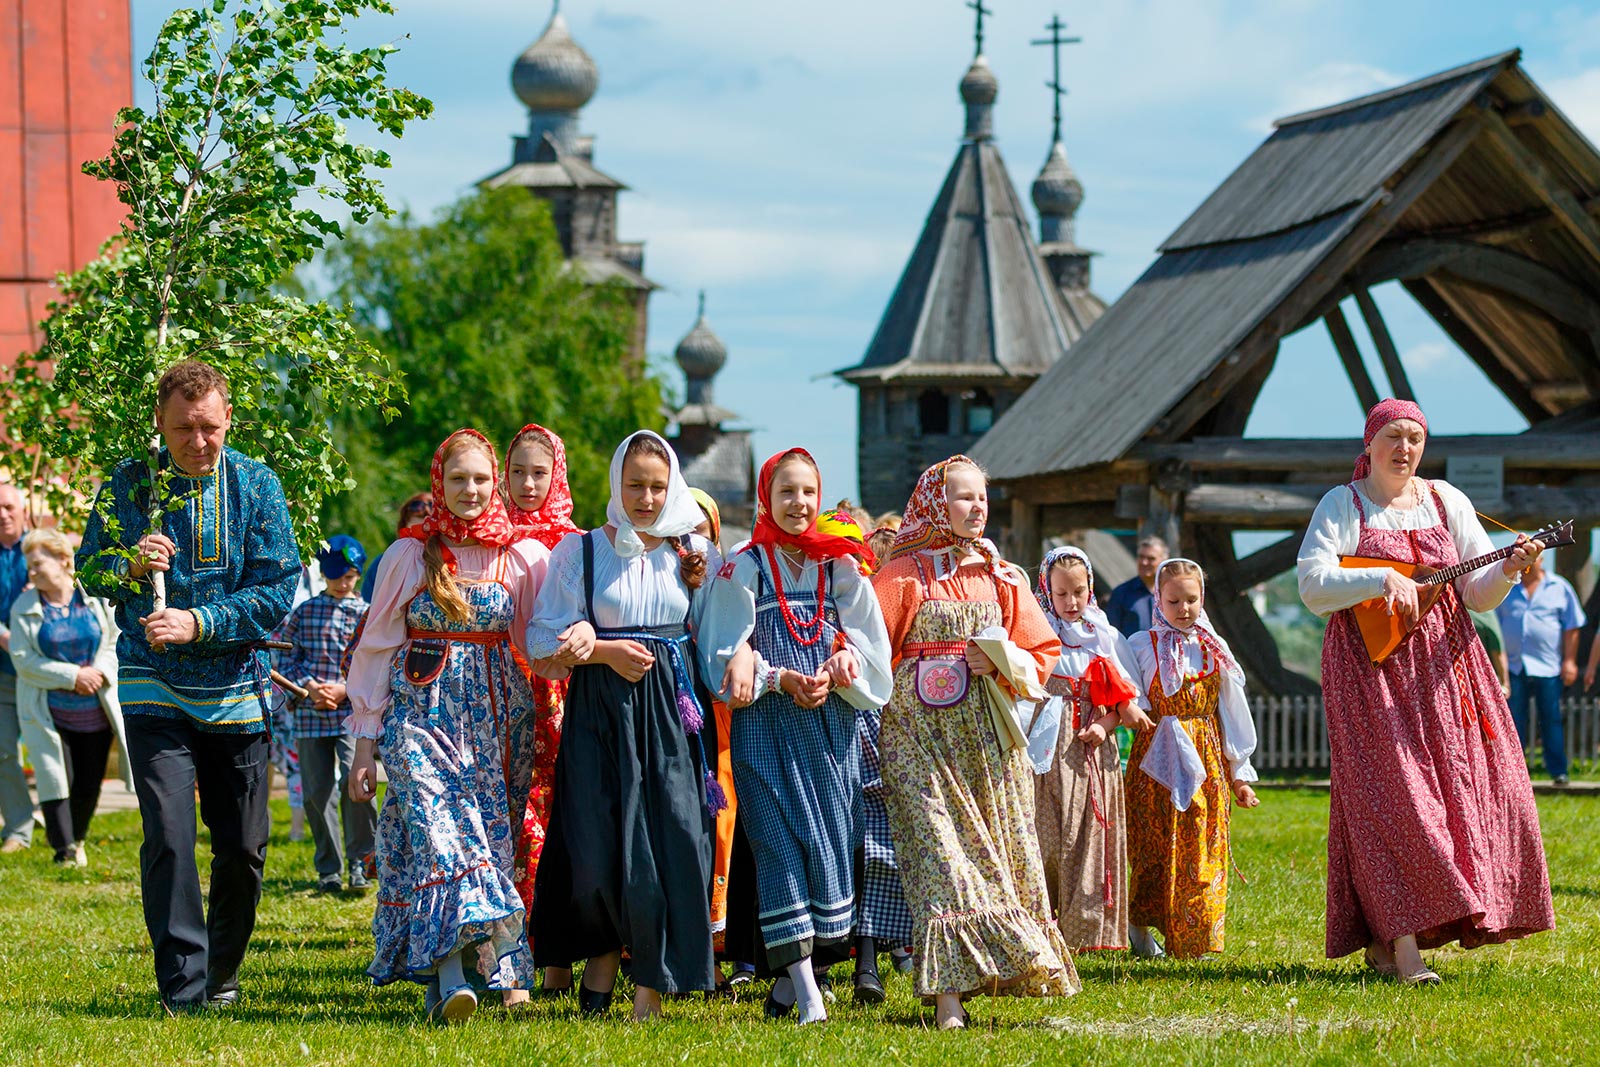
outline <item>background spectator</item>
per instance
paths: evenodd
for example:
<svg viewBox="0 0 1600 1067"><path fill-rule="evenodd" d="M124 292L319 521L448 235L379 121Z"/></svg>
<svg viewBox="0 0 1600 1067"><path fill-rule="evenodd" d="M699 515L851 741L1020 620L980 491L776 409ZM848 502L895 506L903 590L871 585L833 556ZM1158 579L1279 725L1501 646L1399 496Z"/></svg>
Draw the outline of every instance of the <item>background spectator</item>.
<svg viewBox="0 0 1600 1067"><path fill-rule="evenodd" d="M1156 576L1160 566L1170 555L1169 547L1160 537L1149 536L1138 541L1136 558L1137 574L1114 589L1107 601L1105 610L1110 622L1127 637L1151 628Z"/></svg>
<svg viewBox="0 0 1600 1067"><path fill-rule="evenodd" d="M117 692L116 627L105 602L86 595L74 580L72 546L58 530L47 529L30 532L21 541L32 586L18 597L10 613L12 659L17 673L16 693L21 732L32 759L46 832L57 864L87 866L85 839L99 797L112 741L117 742L124 785L133 789Z"/></svg>
<svg viewBox="0 0 1600 1067"><path fill-rule="evenodd" d="M31 843L33 807L24 775L19 749L20 734L16 690L16 673L9 654L10 636L8 622L12 606L27 583L26 566L21 542L27 524L23 496L14 485L0 482L0 825L0 853L13 853L27 848Z"/></svg>
<svg viewBox="0 0 1600 1067"><path fill-rule="evenodd" d="M1562 576L1546 572L1541 557L1523 572L1521 583L1513 587L1496 611L1502 629L1510 676L1510 711L1525 752L1529 742L1529 701L1537 706L1545 769L1556 785L1568 784L1568 772L1564 730L1560 709L1561 689L1579 678L1576 657L1579 631L1586 621L1575 590Z"/></svg>
<svg viewBox="0 0 1600 1067"><path fill-rule="evenodd" d="M419 492L407 499L400 507L397 518L397 532L411 526L418 525L428 517L432 507L431 492ZM360 591L363 599L370 602L375 588L380 563L384 553L380 552L370 563L365 572Z"/></svg>

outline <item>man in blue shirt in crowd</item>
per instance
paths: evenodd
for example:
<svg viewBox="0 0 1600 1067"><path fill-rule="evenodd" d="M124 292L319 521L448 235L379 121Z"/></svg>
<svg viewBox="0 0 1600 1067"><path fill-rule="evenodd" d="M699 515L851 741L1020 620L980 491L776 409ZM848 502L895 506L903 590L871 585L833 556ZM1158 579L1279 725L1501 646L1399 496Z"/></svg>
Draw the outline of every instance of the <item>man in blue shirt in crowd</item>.
<svg viewBox="0 0 1600 1067"><path fill-rule="evenodd" d="M1530 699L1538 710L1545 769L1557 786L1569 783L1564 730L1560 712L1560 698L1563 687L1574 683L1579 675L1576 658L1579 633L1586 620L1574 588L1561 576L1545 571L1543 557L1524 572L1521 583L1513 588L1496 611L1502 629L1510 674L1510 707L1523 748L1528 747Z"/></svg>
<svg viewBox="0 0 1600 1067"><path fill-rule="evenodd" d="M1160 537L1148 536L1138 542L1136 558L1137 574L1114 589L1107 600L1105 611L1111 623L1126 637L1148 629L1153 626L1154 588L1158 568L1171 555L1167 545Z"/></svg>
<svg viewBox="0 0 1600 1067"><path fill-rule="evenodd" d="M0 824L0 854L23 851L31 844L33 808L19 753L20 730L16 698L16 673L9 654L9 622L11 607L28 582L21 542L26 529L24 500L18 489L10 483L0 483Z"/></svg>

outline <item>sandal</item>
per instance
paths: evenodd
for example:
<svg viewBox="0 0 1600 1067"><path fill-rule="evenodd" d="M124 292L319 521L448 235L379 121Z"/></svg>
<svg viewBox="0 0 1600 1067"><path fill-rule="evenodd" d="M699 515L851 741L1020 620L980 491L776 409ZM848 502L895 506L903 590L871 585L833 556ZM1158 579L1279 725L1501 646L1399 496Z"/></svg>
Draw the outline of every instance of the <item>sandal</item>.
<svg viewBox="0 0 1600 1067"><path fill-rule="evenodd" d="M1386 977L1399 978L1398 967L1394 962L1384 963L1376 958L1372 947L1368 946L1364 953L1365 965L1371 970Z"/></svg>
<svg viewBox="0 0 1600 1067"><path fill-rule="evenodd" d="M1421 970L1410 974L1396 974L1401 985L1412 986L1430 986L1442 984L1442 977L1435 972L1425 966Z"/></svg>

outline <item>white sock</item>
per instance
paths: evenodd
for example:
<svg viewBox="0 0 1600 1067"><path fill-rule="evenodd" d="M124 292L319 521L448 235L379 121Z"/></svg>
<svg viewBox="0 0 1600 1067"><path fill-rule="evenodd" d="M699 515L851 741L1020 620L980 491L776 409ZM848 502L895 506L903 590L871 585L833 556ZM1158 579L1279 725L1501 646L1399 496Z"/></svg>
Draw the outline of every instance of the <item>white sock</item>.
<svg viewBox="0 0 1600 1067"><path fill-rule="evenodd" d="M785 976L775 980L771 991L771 996L774 1002L785 1007L792 1005L796 1002L796 993L793 983L789 977Z"/></svg>
<svg viewBox="0 0 1600 1067"><path fill-rule="evenodd" d="M799 1008L799 1021L804 1024L826 1019L826 1006L808 957L788 966L787 971L793 986Z"/></svg>
<svg viewBox="0 0 1600 1067"><path fill-rule="evenodd" d="M455 952L438 962L437 972L440 984L441 994L466 984L460 952Z"/></svg>

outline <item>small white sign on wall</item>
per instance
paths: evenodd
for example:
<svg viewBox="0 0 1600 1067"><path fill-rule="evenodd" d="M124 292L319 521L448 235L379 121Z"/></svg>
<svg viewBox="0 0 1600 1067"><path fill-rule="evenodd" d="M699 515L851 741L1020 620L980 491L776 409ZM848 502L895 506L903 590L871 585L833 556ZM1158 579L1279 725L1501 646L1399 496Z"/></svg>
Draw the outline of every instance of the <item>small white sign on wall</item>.
<svg viewBox="0 0 1600 1067"><path fill-rule="evenodd" d="M1447 459L1446 480L1465 494L1479 508L1504 503L1504 471L1503 456L1452 456Z"/></svg>

